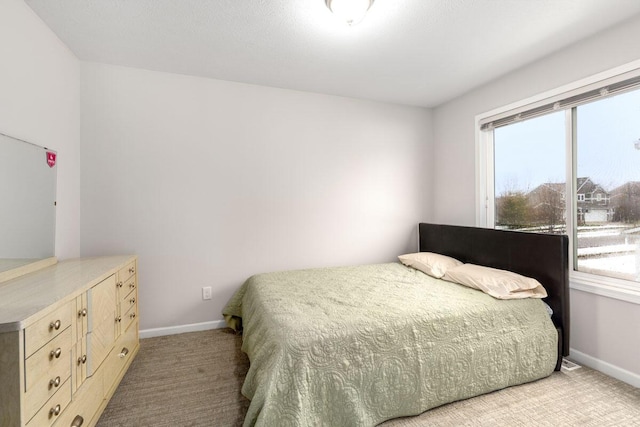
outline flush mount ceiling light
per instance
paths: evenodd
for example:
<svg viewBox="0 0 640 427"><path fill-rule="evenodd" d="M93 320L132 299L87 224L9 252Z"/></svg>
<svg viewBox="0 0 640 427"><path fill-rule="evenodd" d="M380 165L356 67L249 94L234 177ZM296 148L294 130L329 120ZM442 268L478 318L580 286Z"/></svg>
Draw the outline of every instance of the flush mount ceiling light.
<svg viewBox="0 0 640 427"><path fill-rule="evenodd" d="M364 17L366 13L373 3L373 0L325 0L327 7L338 17L349 25L354 25L360 22Z"/></svg>

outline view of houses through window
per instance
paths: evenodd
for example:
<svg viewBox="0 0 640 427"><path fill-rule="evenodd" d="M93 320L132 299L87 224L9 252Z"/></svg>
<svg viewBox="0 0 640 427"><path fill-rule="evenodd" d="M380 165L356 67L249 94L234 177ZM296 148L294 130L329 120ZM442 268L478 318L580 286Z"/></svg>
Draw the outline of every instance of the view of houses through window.
<svg viewBox="0 0 640 427"><path fill-rule="evenodd" d="M640 282L640 89L574 107L569 114L564 110L493 129L494 157L495 227L525 231L568 234L573 241L574 270ZM575 191L572 198L566 198L566 181L575 179L573 187ZM567 229L567 223L574 224L572 231ZM575 157L570 168L566 161ZM575 129L572 135L567 135L567 129ZM566 142L571 137L570 149Z"/></svg>

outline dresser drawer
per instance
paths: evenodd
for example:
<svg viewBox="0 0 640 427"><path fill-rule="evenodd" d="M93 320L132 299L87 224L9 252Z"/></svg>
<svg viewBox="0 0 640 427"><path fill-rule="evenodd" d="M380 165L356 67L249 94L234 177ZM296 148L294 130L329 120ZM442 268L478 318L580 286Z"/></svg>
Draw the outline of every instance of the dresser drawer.
<svg viewBox="0 0 640 427"><path fill-rule="evenodd" d="M118 280L124 284L130 278L135 275L136 269L136 265L135 261L126 265L126 266L119 270L118 275Z"/></svg>
<svg viewBox="0 0 640 427"><path fill-rule="evenodd" d="M137 301L137 290L133 289L130 293L123 298L122 299L120 303L121 307L121 312L124 313L128 311L132 307L136 305Z"/></svg>
<svg viewBox="0 0 640 427"><path fill-rule="evenodd" d="M70 377L70 373L71 328L69 327L59 335L27 359L25 363L25 411L27 415L27 419L31 418L40 408Z"/></svg>
<svg viewBox="0 0 640 427"><path fill-rule="evenodd" d="M124 330L128 329L131 324L138 318L138 308L137 304L134 304L129 307L128 306L128 311L122 316L122 320L121 324L122 330ZM123 310L125 309L123 306Z"/></svg>
<svg viewBox="0 0 640 427"><path fill-rule="evenodd" d="M28 391L45 376L49 376L53 374L68 375L70 372L70 351L73 344L72 339L71 328L67 328L59 335L48 343L35 353L26 359L25 366L25 389Z"/></svg>
<svg viewBox="0 0 640 427"><path fill-rule="evenodd" d="M104 398L103 391L103 370L99 370L96 374L85 382L81 388L74 394L74 398L72 402L58 418L55 422L54 427L71 427L75 419L78 422L82 421L82 424L75 424L85 427L92 424L92 420L95 418Z"/></svg>
<svg viewBox="0 0 640 427"><path fill-rule="evenodd" d="M55 393L36 413L34 417L25 425L28 427L47 427L52 425L58 418L69 404L71 400L71 392L70 381L68 380L60 386Z"/></svg>
<svg viewBox="0 0 640 427"><path fill-rule="evenodd" d="M121 372L131 361L134 354L139 344L138 335L138 323L134 321L132 325L120 337L117 341L113 349L107 357L103 366L105 378L105 388L104 392L107 396L114 384L114 381L118 380Z"/></svg>
<svg viewBox="0 0 640 427"><path fill-rule="evenodd" d="M122 303L126 301L130 298L130 294L137 289L136 277L134 276L128 279L119 290L119 302Z"/></svg>
<svg viewBox="0 0 640 427"><path fill-rule="evenodd" d="M25 356L27 357L31 355L49 341L57 336L69 327L74 317L72 316L75 308L75 301L70 301L42 318L30 326L25 329Z"/></svg>

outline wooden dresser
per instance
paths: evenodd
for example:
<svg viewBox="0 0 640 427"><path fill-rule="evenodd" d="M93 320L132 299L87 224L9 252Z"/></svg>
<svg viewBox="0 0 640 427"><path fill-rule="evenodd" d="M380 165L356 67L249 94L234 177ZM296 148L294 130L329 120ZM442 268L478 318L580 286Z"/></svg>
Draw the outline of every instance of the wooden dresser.
<svg viewBox="0 0 640 427"><path fill-rule="evenodd" d="M67 260L11 280L0 283L0 427L80 427L94 426L139 349L138 326L137 258L133 256L116 256Z"/></svg>

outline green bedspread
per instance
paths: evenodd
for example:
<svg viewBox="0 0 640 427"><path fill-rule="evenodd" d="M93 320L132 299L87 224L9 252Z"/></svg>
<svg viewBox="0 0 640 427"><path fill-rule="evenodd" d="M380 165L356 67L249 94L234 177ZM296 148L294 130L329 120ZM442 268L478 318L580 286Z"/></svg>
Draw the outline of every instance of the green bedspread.
<svg viewBox="0 0 640 427"><path fill-rule="evenodd" d="M251 400L244 426L373 426L387 419L420 413L436 406L545 377L553 372L557 358L557 333L540 299L498 300L479 291L427 276L423 273L396 263L269 273L249 277L222 312L230 326L237 326L236 321L241 317L243 330L243 349L249 356L250 366L241 392Z"/></svg>

